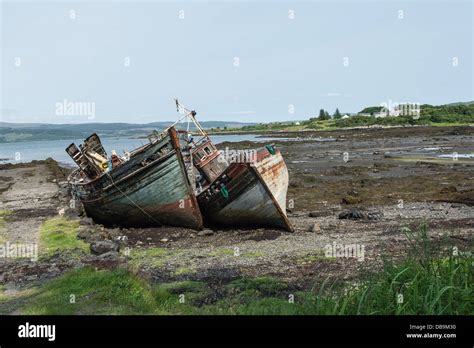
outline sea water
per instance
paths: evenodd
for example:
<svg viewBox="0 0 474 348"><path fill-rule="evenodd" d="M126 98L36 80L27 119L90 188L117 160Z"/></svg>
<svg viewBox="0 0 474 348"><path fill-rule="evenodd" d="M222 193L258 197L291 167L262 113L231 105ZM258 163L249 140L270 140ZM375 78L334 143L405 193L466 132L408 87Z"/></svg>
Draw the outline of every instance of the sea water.
<svg viewBox="0 0 474 348"><path fill-rule="evenodd" d="M66 147L73 142L77 145L82 143L84 139L63 139L65 140L41 141L32 141L5 143L0 143L0 163L8 163L29 162L33 160L43 160L50 157L59 162L65 164L73 164L73 161L65 151ZM125 151L130 151L147 143L149 139L125 138L105 138L104 136L101 140L106 151L110 154L113 149L120 155ZM231 135L214 135L210 136L211 140L216 144L228 141L229 142L249 141L262 142L269 142L273 140L285 140L280 138L262 138L254 134L233 134Z"/></svg>

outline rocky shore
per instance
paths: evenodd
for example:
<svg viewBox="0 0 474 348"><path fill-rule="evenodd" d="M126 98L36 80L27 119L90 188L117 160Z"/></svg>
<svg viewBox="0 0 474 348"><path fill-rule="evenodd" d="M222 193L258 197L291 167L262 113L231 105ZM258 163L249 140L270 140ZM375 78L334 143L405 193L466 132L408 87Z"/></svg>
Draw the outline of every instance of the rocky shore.
<svg viewBox="0 0 474 348"><path fill-rule="evenodd" d="M218 284L243 276L270 276L279 278L299 289L306 289L322 279L331 278L350 282L361 269L376 269L385 257L396 258L403 254L408 246L406 233L426 225L430 240L445 247L470 248L474 229L474 158L459 156L474 153L474 127L412 127L414 128L349 130L328 132L307 132L295 134L279 134L285 137L300 137L294 141L277 141L276 145L281 149L290 173L290 185L288 195L288 215L295 229L294 233L258 227L254 229L210 228L200 232L182 228L170 227L139 229L105 228L82 215L80 207L72 204L65 181L68 169L62 168L52 159L22 164L0 165L0 244L38 245L38 258L34 261L27 258L0 258L0 285L6 291L12 292L42 283L72 269L90 265L99 269L124 267L153 282L176 280L201 280ZM353 246L354 255L328 255L339 246ZM231 143L234 148L256 148L253 142ZM58 239L67 237L66 230L71 231L72 239L59 245ZM313 141L319 137L335 139L331 141ZM440 156L456 153L453 157ZM230 144L220 144L221 149Z"/></svg>

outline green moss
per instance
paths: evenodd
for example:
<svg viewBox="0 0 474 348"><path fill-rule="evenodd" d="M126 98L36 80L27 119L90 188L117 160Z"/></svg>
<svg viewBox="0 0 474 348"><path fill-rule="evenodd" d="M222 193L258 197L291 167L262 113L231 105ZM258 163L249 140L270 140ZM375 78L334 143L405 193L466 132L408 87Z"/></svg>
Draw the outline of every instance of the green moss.
<svg viewBox="0 0 474 348"><path fill-rule="evenodd" d="M164 248L154 247L149 248L132 248L129 255L131 259L130 262L131 265L136 268L140 268L146 266L155 268L159 268L163 266L165 262L167 257L173 254L172 252Z"/></svg>
<svg viewBox="0 0 474 348"><path fill-rule="evenodd" d="M86 251L89 247L89 245L81 240L77 239L77 233L79 225L79 220L71 220L67 218L61 217L47 220L41 225L40 232L40 256L47 256L59 251L64 251L73 249L77 249Z"/></svg>
<svg viewBox="0 0 474 348"><path fill-rule="evenodd" d="M181 267L177 269L176 269L174 273L175 275L179 275L190 274L194 273L194 270L190 269L192 268Z"/></svg>

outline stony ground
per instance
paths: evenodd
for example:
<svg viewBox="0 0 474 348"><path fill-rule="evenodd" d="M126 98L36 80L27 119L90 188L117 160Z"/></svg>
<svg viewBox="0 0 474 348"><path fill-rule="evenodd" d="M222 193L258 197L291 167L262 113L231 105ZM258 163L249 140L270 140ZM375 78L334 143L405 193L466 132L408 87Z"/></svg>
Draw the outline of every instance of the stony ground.
<svg viewBox="0 0 474 348"><path fill-rule="evenodd" d="M253 229L213 228L201 232L173 227L138 229L107 229L77 215L79 210L69 209L69 198L63 184L66 170L60 169L52 160L28 164L4 165L0 168L0 195L1 207L0 242L38 243L40 226L45 221L63 214L71 220L80 219L79 237L91 243L102 241L103 245L95 245L97 255L75 250L53 254L33 262L29 260L0 260L0 284L13 291L19 287L27 287L55 277L69 269L91 264L101 267L124 266L152 281L195 279L218 283L242 276L275 276L299 288L307 288L326 278L352 280L363 270L376 270L384 258L403 256L410 243L406 234L426 224L431 240L466 250L470 249L474 227L474 159L462 157L443 159L438 154L474 154L474 127L418 127L411 128L325 132L305 132L297 135L300 139L278 142L290 171L290 185L288 194L289 218L295 229L294 233L259 227ZM353 257L327 257L328 246L352 246L359 252ZM257 146L252 143L237 143L229 146L244 148ZM120 245L120 253L115 253L109 245Z"/></svg>
<svg viewBox="0 0 474 348"><path fill-rule="evenodd" d="M0 191L1 195L0 210L8 211L8 221L1 232L1 238L9 241L12 243L38 243L38 233L40 224L45 218L57 215L60 206L65 204L67 200L67 193L59 190L58 181L65 178L61 176L62 171L55 168L58 165L54 162L43 161L38 163L12 165L4 165L0 166Z"/></svg>

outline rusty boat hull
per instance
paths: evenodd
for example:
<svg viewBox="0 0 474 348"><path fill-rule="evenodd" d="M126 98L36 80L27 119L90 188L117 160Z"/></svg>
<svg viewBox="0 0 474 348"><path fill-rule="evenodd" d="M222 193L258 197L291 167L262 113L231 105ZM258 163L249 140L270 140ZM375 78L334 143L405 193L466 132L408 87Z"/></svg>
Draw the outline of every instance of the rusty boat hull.
<svg viewBox="0 0 474 348"><path fill-rule="evenodd" d="M274 148L273 146L268 146L257 150L257 159L256 157L255 167L273 195L282 211L286 214L286 207L287 193L289 181L289 173L283 158L279 150Z"/></svg>
<svg viewBox="0 0 474 348"><path fill-rule="evenodd" d="M82 182L77 178L78 172L72 173L69 180L72 192L83 204L86 214L96 222L104 225L129 227L140 226L158 226L165 225L186 227L198 230L202 229L203 225L202 217L185 166L179 146L179 142L175 129L171 127L163 137L136 150L127 162L89 182Z"/></svg>
<svg viewBox="0 0 474 348"><path fill-rule="evenodd" d="M266 226L276 227L290 231L294 231L286 215L286 197L288 185L288 173L286 165L281 155L280 151L270 146L257 150L257 157L255 161L248 163L232 163L208 188L198 195L198 200L205 222L211 225Z"/></svg>

